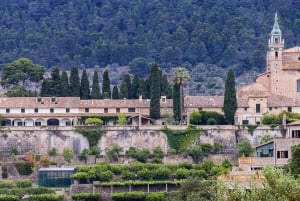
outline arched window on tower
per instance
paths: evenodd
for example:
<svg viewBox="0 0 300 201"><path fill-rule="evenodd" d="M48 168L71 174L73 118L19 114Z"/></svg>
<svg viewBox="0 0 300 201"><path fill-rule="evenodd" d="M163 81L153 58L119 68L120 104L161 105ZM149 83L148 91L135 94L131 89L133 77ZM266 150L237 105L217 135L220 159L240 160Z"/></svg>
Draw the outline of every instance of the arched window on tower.
<svg viewBox="0 0 300 201"><path fill-rule="evenodd" d="M297 80L297 92L300 92L300 80Z"/></svg>
<svg viewBox="0 0 300 201"><path fill-rule="evenodd" d="M278 58L278 52L276 50L275 54L275 58Z"/></svg>
<svg viewBox="0 0 300 201"><path fill-rule="evenodd" d="M275 38L275 43L278 43L278 38Z"/></svg>

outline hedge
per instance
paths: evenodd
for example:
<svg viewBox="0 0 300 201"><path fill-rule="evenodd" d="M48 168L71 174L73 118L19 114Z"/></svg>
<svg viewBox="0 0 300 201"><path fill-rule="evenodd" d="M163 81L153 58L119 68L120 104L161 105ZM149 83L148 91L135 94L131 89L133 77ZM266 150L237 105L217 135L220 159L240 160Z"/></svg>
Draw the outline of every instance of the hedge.
<svg viewBox="0 0 300 201"><path fill-rule="evenodd" d="M29 201L62 201L64 200L64 196L63 195L49 194L42 194L40 195L30 195L29 197Z"/></svg>
<svg viewBox="0 0 300 201"><path fill-rule="evenodd" d="M21 179L23 180L19 180L16 182L16 186L20 188L25 188L33 186L32 185L32 181L28 179Z"/></svg>
<svg viewBox="0 0 300 201"><path fill-rule="evenodd" d="M126 192L124 193L113 193L111 196L112 200L115 201L145 201L146 197L146 193L142 192Z"/></svg>
<svg viewBox="0 0 300 201"><path fill-rule="evenodd" d="M77 200L80 201L101 201L102 199L101 194L99 193L80 193L78 194L72 194L71 196L72 200L77 201Z"/></svg>

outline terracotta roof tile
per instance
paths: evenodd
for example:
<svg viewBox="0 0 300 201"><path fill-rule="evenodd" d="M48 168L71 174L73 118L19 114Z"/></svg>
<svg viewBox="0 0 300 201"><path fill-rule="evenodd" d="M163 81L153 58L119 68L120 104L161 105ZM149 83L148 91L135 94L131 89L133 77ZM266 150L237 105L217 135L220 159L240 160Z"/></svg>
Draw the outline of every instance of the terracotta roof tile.
<svg viewBox="0 0 300 201"><path fill-rule="evenodd" d="M221 108L223 107L223 103L224 99L223 96L186 96L184 100L184 103L185 107L193 107L212 108Z"/></svg>
<svg viewBox="0 0 300 201"><path fill-rule="evenodd" d="M278 95L273 94L269 94L267 98L267 103L268 107L277 107L292 106L296 106L296 105L295 101L291 98L286 97Z"/></svg>

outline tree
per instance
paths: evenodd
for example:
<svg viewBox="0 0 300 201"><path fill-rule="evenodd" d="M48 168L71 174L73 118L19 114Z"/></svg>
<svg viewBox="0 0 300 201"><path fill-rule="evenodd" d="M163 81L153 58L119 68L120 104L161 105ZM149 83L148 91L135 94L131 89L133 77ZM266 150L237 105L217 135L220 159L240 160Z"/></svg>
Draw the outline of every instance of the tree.
<svg viewBox="0 0 300 201"><path fill-rule="evenodd" d="M101 152L99 147L97 146L92 146L90 149L88 154L90 155L94 155L95 157L94 161L96 165L97 158L101 155L100 154Z"/></svg>
<svg viewBox="0 0 300 201"><path fill-rule="evenodd" d="M8 90L5 94L7 97L32 97L37 96L36 92L31 92L33 91L27 90L24 86L16 85L14 86Z"/></svg>
<svg viewBox="0 0 300 201"><path fill-rule="evenodd" d="M12 85L17 85L19 84L24 85L25 81L37 82L43 79L44 71L44 67L41 66L36 64L33 64L32 61L26 58L21 58L17 60L4 66L2 70L1 85L5 87L8 87Z"/></svg>
<svg viewBox="0 0 300 201"><path fill-rule="evenodd" d="M59 67L56 67L52 70L51 74L50 85L51 85L50 94L52 96L60 96L60 95L61 86L60 71Z"/></svg>
<svg viewBox="0 0 300 201"><path fill-rule="evenodd" d="M296 145L295 145L291 147L291 158L288 164L288 169L289 167L290 172L294 177L299 179L300 171L300 144Z"/></svg>
<svg viewBox="0 0 300 201"><path fill-rule="evenodd" d="M247 157L251 156L254 152L254 150L252 146L248 140L247 139L243 139L238 145L238 154L240 157L243 156Z"/></svg>
<svg viewBox="0 0 300 201"><path fill-rule="evenodd" d="M140 95L138 89L139 91L139 79L137 75L134 75L131 88L132 88L131 91L132 89L131 95L132 93L132 99L137 99L139 96Z"/></svg>
<svg viewBox="0 0 300 201"><path fill-rule="evenodd" d="M184 81L188 80L190 77L188 71L184 68L176 68L175 72L174 73L173 79L174 85L177 87L173 87L173 91L174 92L172 93L179 94L179 101L176 101L175 104L173 103L174 110L179 108L180 119L179 120L182 121L183 119L184 98L183 95L183 85ZM179 92L177 91L176 93L174 90L179 90ZM175 120L176 118L178 119L178 117L174 116ZM174 94L173 95L174 98ZM177 85L179 86L176 86ZM177 98L178 100L178 97Z"/></svg>
<svg viewBox="0 0 300 201"><path fill-rule="evenodd" d="M85 124L88 125L103 125L103 120L99 118L93 117L89 117L91 118L87 118L85 121Z"/></svg>
<svg viewBox="0 0 300 201"><path fill-rule="evenodd" d="M64 147L63 154L64 160L68 162L69 163L71 163L71 161L74 155L74 151L71 149L67 147L65 149Z"/></svg>
<svg viewBox="0 0 300 201"><path fill-rule="evenodd" d="M160 117L160 86L159 73L159 69L157 65L156 64L152 64L151 69L151 74L150 74L152 82L151 83L151 88L150 107L150 118L155 119L159 119Z"/></svg>
<svg viewBox="0 0 300 201"><path fill-rule="evenodd" d="M100 99L101 97L99 84L98 73L97 71L94 71L93 78L92 88L91 95L91 99Z"/></svg>
<svg viewBox="0 0 300 201"><path fill-rule="evenodd" d="M78 72L78 68L77 67L73 67L71 70L70 77L70 96L75 97L80 97L80 80Z"/></svg>
<svg viewBox="0 0 300 201"><path fill-rule="evenodd" d="M173 89L173 111L174 119L176 122L180 122L181 117L180 98L180 88L179 84L175 83L174 82Z"/></svg>
<svg viewBox="0 0 300 201"><path fill-rule="evenodd" d="M66 71L63 71L60 78L60 82L61 86L60 91L60 96L65 97L69 96L69 91L70 89L68 76Z"/></svg>
<svg viewBox="0 0 300 201"><path fill-rule="evenodd" d="M116 85L113 87L112 98L113 99L119 99L119 91L117 86Z"/></svg>
<svg viewBox="0 0 300 201"><path fill-rule="evenodd" d="M106 152L107 155L111 161L119 161L119 156L120 152L122 152L124 150L122 146L121 148L118 144L113 144L111 149L108 149Z"/></svg>
<svg viewBox="0 0 300 201"><path fill-rule="evenodd" d="M102 91L103 98L109 98L110 100L111 96L110 81L108 73L108 70L105 70L103 74L103 78Z"/></svg>
<svg viewBox="0 0 300 201"><path fill-rule="evenodd" d="M87 70L83 70L81 79L80 94L80 98L83 99L89 99L90 97L90 93L89 82L88 77L86 71Z"/></svg>
<svg viewBox="0 0 300 201"><path fill-rule="evenodd" d="M119 125L126 125L127 123L127 118L125 114L124 113L120 113L118 116L118 120L117 121Z"/></svg>
<svg viewBox="0 0 300 201"><path fill-rule="evenodd" d="M189 121L190 121L189 123L193 125L199 125L201 124L202 114L197 110L195 110L191 112L189 116Z"/></svg>
<svg viewBox="0 0 300 201"><path fill-rule="evenodd" d="M223 106L225 118L229 124L234 124L234 116L237 109L237 103L235 85L235 79L234 72L231 68L227 73L227 77L225 85L224 102Z"/></svg>
<svg viewBox="0 0 300 201"><path fill-rule="evenodd" d="M147 75L150 71L150 67L145 58L139 57L138 58L134 58L129 64L129 71L131 74L135 74L139 76L137 77L145 77L145 75Z"/></svg>

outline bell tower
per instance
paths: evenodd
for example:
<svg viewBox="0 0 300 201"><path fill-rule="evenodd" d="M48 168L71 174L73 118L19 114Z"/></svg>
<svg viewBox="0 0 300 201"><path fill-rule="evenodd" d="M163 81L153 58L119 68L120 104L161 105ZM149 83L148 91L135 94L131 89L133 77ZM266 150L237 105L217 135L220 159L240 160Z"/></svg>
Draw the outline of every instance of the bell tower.
<svg viewBox="0 0 300 201"><path fill-rule="evenodd" d="M282 65L282 53L284 49L284 40L282 37L282 33L279 27L277 13L275 13L275 17L273 26L268 43L268 49L266 61L267 67L266 71L271 73L270 78L271 92L275 94L282 95L281 92L282 92L280 84L281 83Z"/></svg>

